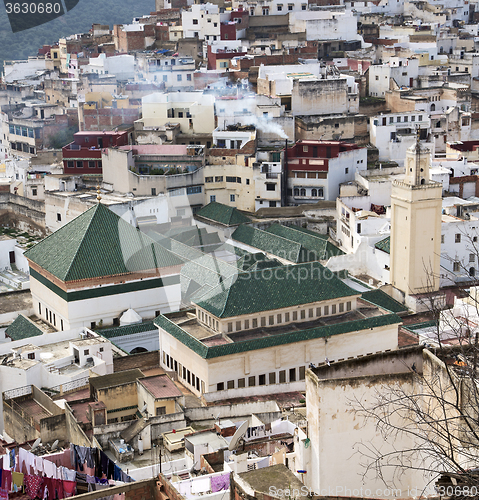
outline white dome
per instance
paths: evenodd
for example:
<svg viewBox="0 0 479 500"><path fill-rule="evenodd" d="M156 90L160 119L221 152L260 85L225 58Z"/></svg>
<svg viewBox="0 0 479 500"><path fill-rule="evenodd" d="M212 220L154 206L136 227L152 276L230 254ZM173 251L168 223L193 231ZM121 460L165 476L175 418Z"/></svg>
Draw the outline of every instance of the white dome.
<svg viewBox="0 0 479 500"><path fill-rule="evenodd" d="M140 323L142 322L142 318L141 317L137 312L130 308L125 313L124 312L120 318L120 326L124 326L134 324Z"/></svg>

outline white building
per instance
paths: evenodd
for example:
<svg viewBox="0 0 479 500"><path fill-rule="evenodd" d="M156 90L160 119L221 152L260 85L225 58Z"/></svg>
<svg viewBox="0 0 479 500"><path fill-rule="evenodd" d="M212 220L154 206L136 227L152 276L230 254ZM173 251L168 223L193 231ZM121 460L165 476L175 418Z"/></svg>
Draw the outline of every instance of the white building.
<svg viewBox="0 0 479 500"><path fill-rule="evenodd" d="M124 54L108 57L103 52L94 58L90 57L89 64L83 68L83 73L92 73L100 75L114 75L117 80L127 80L134 79L135 75L135 57L132 55Z"/></svg>
<svg viewBox="0 0 479 500"><path fill-rule="evenodd" d="M221 22L229 21L230 13L220 12L218 5L207 3L205 4L195 4L191 6L189 10L183 10L182 14L183 38L197 38L201 40L220 40L220 30Z"/></svg>
<svg viewBox="0 0 479 500"><path fill-rule="evenodd" d="M162 312L178 310L181 299L180 294L179 271L182 260L159 245L108 209L99 203L82 214L24 253L30 264L30 286L34 308L37 315L57 330L88 326L93 329L98 325L119 324L119 319L126 310L132 308L144 319L152 319Z"/></svg>
<svg viewBox="0 0 479 500"><path fill-rule="evenodd" d="M393 113L385 115L381 115L370 118L370 142L379 150L379 161L392 161L397 162L399 166L404 166L407 149L416 142L418 131L423 139L428 139L430 132L430 119L426 113L408 112L406 113ZM427 143L429 148L433 149L433 143Z"/></svg>

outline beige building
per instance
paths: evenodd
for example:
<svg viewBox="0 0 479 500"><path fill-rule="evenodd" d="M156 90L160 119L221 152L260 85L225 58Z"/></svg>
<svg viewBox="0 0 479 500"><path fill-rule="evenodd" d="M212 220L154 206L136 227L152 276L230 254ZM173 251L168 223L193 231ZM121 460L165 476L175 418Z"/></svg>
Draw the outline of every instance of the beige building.
<svg viewBox="0 0 479 500"><path fill-rule="evenodd" d="M138 402L138 406L141 410L146 404L146 411L149 416L157 416L175 413L180 410L178 403L184 405L184 396L167 374L147 377L137 380Z"/></svg>
<svg viewBox="0 0 479 500"><path fill-rule="evenodd" d="M90 378L90 394L93 399L98 402L102 402L106 408L108 424L128 420L134 420L138 407L137 379L143 377L143 373L138 369L133 369L102 376Z"/></svg>
<svg viewBox="0 0 479 500"><path fill-rule="evenodd" d="M161 367L176 372L180 381L191 391L212 400L304 389L305 369L312 363L322 363L377 351L397 348L397 328L401 320L398 316L361 298L361 293L351 288L317 262L305 264L273 267L228 277L199 300L193 301L194 309L160 316L154 322L160 329Z"/></svg>
<svg viewBox="0 0 479 500"><path fill-rule="evenodd" d="M459 350L437 349L437 356L423 346L416 346L389 352L384 352L319 367L306 371L306 394L310 465L304 477L307 487L323 496L377 498L424 498L437 496L433 486L439 474L445 470L464 471L475 464L476 446L469 448L471 441L476 441L464 419L470 408L476 413L476 404L468 405L476 396L468 392L467 387L471 380L454 360ZM450 453L449 444L444 440L447 434L453 439L454 461L445 459ZM456 400L458 386L461 393L460 413L457 411ZM435 423L448 421L444 427Z"/></svg>
<svg viewBox="0 0 479 500"><path fill-rule="evenodd" d="M392 184L391 205L391 284L406 295L414 295L439 289L441 238L442 184L437 182L431 181L429 175L430 151L419 141L408 149L405 163L406 171L403 181L394 180Z"/></svg>
<svg viewBox="0 0 479 500"><path fill-rule="evenodd" d="M142 116L141 121L145 127L164 126L167 122L179 123L182 134L190 135L195 134L211 134L215 128L215 124L214 105L215 99L212 94L204 94L201 92L176 92L172 93L153 93L142 98Z"/></svg>

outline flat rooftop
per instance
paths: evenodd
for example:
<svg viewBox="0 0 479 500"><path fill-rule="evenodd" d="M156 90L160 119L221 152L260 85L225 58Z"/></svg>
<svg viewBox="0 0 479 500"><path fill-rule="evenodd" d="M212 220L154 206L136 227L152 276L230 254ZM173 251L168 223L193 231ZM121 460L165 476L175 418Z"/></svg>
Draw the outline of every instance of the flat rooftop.
<svg viewBox="0 0 479 500"><path fill-rule="evenodd" d="M211 330L198 321L194 313L188 311L165 316L192 336L208 347L241 342L291 333L315 328L328 327L348 322L384 316L389 314L378 307L358 298L358 309L340 315L323 317L316 318L310 321L295 322L280 326L264 327L225 334L225 333L220 334Z"/></svg>

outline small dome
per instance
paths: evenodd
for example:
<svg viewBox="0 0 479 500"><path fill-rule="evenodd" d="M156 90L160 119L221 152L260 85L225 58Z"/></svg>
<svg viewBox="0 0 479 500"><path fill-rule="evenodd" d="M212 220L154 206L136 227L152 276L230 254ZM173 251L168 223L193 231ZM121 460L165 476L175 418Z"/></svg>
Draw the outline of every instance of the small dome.
<svg viewBox="0 0 479 500"><path fill-rule="evenodd" d="M137 312L130 308L125 313L124 312L120 318L120 326L124 326L133 324L137 324L142 322L142 318L141 317Z"/></svg>

